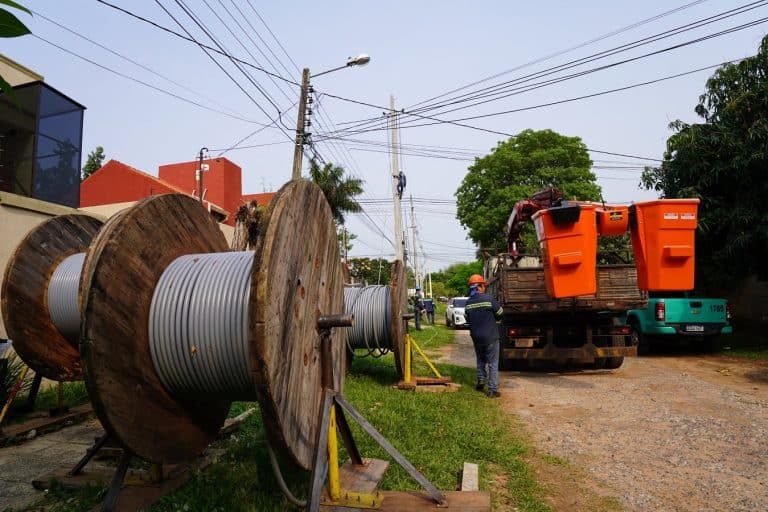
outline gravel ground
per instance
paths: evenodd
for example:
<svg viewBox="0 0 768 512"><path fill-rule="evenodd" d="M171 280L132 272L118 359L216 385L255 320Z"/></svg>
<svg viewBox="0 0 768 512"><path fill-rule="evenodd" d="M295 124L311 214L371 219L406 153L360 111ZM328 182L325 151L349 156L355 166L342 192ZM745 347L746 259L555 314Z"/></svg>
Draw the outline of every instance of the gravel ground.
<svg viewBox="0 0 768 512"><path fill-rule="evenodd" d="M526 423L539 450L567 460L591 476L596 493L615 497L626 511L701 511L705 510L768 511L768 362L752 362L730 357L707 355L666 355L657 357L628 358L618 370L553 373L503 372L501 380L503 407ZM442 361L469 366L475 363L467 331L459 331L456 344L448 350Z"/></svg>

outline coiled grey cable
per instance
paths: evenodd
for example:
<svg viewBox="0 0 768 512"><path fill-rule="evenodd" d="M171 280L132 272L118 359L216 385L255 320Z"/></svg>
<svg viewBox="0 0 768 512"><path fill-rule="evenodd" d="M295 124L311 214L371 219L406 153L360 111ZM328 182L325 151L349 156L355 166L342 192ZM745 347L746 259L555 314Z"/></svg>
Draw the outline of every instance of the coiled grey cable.
<svg viewBox="0 0 768 512"><path fill-rule="evenodd" d="M248 307L250 295L250 276L254 257L252 251L185 255L174 260L163 273L155 288L150 308L149 325L149 343L152 362L161 381L168 390L177 396L196 395L203 392L207 395L222 396L235 400L253 398L248 340Z"/></svg>
<svg viewBox="0 0 768 512"><path fill-rule="evenodd" d="M48 286L47 295L48 313L53 323L65 339L74 343L78 341L80 329L80 306L78 296L79 283L86 253L76 253L62 260L52 274Z"/></svg>
<svg viewBox="0 0 768 512"><path fill-rule="evenodd" d="M393 348L391 317L390 291L388 286L375 285L364 287L348 287L344 289L346 312L354 315L355 319L353 326L347 329L347 344L350 349L367 349L369 355L382 355Z"/></svg>

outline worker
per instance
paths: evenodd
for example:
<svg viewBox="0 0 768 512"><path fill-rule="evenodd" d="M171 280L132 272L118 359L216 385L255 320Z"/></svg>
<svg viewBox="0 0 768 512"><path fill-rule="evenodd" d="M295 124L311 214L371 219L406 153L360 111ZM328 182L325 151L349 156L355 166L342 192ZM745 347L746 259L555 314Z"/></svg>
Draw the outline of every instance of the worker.
<svg viewBox="0 0 768 512"><path fill-rule="evenodd" d="M415 321L415 329L419 332L421 329L421 316L423 308L424 307L422 302L421 287L416 284L414 298L413 298Z"/></svg>
<svg viewBox="0 0 768 512"><path fill-rule="evenodd" d="M500 395L498 388L499 337L496 320L501 319L503 310L495 299L485 293L486 283L483 277L477 273L469 277L470 297L465 304L465 318L468 324L476 355L477 367L477 380L476 387L477 391L483 391L487 382L487 397L497 399Z"/></svg>
<svg viewBox="0 0 768 512"><path fill-rule="evenodd" d="M429 325L434 325L435 312L435 308L433 300L430 294L423 301L424 308Z"/></svg>

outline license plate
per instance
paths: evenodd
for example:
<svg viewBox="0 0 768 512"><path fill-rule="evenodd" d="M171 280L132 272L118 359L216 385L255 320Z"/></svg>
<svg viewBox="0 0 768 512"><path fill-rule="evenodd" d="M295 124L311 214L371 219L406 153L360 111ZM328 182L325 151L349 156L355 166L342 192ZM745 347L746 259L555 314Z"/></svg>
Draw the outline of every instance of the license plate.
<svg viewBox="0 0 768 512"><path fill-rule="evenodd" d="M687 325L684 329L688 332L703 332L704 330L704 326L698 325Z"/></svg>
<svg viewBox="0 0 768 512"><path fill-rule="evenodd" d="M515 339L514 344L516 348L531 348L533 347L535 342L535 338L517 338L519 339Z"/></svg>

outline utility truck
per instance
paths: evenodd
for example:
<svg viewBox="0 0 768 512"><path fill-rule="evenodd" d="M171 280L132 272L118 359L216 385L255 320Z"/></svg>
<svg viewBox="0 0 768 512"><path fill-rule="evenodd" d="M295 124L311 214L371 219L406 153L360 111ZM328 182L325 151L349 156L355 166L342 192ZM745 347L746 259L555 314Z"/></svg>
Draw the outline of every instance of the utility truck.
<svg viewBox="0 0 768 512"><path fill-rule="evenodd" d="M559 365L574 363L590 364L594 368L618 369L623 363L624 357L636 355L637 349L631 336L631 327L625 322L627 310L646 307L647 295L638 289L636 268L630 264L606 264L597 266L597 289L595 294L565 298L552 298L547 292L543 265L539 257L504 254L489 260L487 266L488 293L494 296L505 312L500 325L500 369L523 369L531 365L548 363Z"/></svg>
<svg viewBox="0 0 768 512"><path fill-rule="evenodd" d="M507 369L525 367L546 362L559 366L577 363L612 369L621 367L625 356L637 355L637 336L631 336L632 328L626 321L626 311L645 309L649 300L646 290L693 289L693 244L698 200L660 200L624 206L607 206L603 204L564 201L562 191L548 188L516 203L507 222L508 252L486 259L484 269L489 291L504 309L500 330L501 351L500 366ZM631 234L632 249L597 255L597 236L623 236L628 230ZM534 222L541 253L525 255L518 250L524 222Z"/></svg>
<svg viewBox="0 0 768 512"><path fill-rule="evenodd" d="M628 310L627 322L632 329L633 340L638 346L638 352L642 354L650 351L653 345L667 344L682 340L705 349L711 349L714 341L722 334L731 334L733 330L731 323L732 318L731 307L726 299L718 298L701 298L687 292L677 291L650 292L647 308Z"/></svg>

